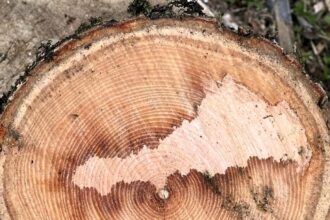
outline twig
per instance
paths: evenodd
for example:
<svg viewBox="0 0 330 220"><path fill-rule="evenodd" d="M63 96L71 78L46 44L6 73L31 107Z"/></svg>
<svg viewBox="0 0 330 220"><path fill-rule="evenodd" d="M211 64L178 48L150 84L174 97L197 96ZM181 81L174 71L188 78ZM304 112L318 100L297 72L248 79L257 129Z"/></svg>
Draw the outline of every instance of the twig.
<svg viewBox="0 0 330 220"><path fill-rule="evenodd" d="M204 14L210 17L215 17L214 13L210 10L210 8L201 0L197 0L197 3L203 8L203 12L206 13Z"/></svg>
<svg viewBox="0 0 330 220"><path fill-rule="evenodd" d="M283 47L286 52L292 52L293 50L293 32L292 23L293 25L291 14L290 5L288 0L272 0L271 2L274 13L275 14L278 31L278 36L280 45Z"/></svg>
<svg viewBox="0 0 330 220"><path fill-rule="evenodd" d="M318 37L322 38L322 39L327 41L330 42L330 37L329 37L325 35L319 34Z"/></svg>
<svg viewBox="0 0 330 220"><path fill-rule="evenodd" d="M313 53L322 69L324 69L324 67L325 67L323 62L322 61L321 57L320 57L317 49L313 41L310 41L310 42L312 49Z"/></svg>

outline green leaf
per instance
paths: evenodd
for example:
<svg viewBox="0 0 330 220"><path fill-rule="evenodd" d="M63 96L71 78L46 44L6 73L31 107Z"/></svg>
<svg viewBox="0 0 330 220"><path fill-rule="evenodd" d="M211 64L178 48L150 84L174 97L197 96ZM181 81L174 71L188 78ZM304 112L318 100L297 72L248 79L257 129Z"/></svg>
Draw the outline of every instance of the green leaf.
<svg viewBox="0 0 330 220"><path fill-rule="evenodd" d="M318 15L313 13L313 12L305 10L305 7L303 1L297 1L294 6L293 11L296 16L299 16L305 18L308 22L314 26L317 25L319 20Z"/></svg>
<svg viewBox="0 0 330 220"><path fill-rule="evenodd" d="M323 73L322 80L326 81L330 80L330 69L328 67L324 67L323 69Z"/></svg>
<svg viewBox="0 0 330 220"><path fill-rule="evenodd" d="M233 4L237 1L235 0L226 0L226 2L230 4Z"/></svg>
<svg viewBox="0 0 330 220"><path fill-rule="evenodd" d="M328 14L323 17L323 21L326 25L330 26L330 14Z"/></svg>
<svg viewBox="0 0 330 220"><path fill-rule="evenodd" d="M323 61L326 65L330 65L330 55L326 56L323 56Z"/></svg>
<svg viewBox="0 0 330 220"><path fill-rule="evenodd" d="M293 10L295 15L299 16L303 16L305 12L304 9L304 5L303 1L299 1L294 4L294 8Z"/></svg>

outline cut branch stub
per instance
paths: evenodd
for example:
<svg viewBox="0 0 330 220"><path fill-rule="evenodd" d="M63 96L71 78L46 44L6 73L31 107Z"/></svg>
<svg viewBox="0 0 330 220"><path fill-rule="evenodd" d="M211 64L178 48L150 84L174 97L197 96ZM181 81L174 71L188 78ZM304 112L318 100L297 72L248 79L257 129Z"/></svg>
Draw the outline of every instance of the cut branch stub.
<svg viewBox="0 0 330 220"><path fill-rule="evenodd" d="M198 19L163 19L154 21L138 19L107 27L100 27L86 33L78 39L66 43L54 52L53 60L39 64L32 72L26 82L14 95L2 116L2 144L4 161L3 179L3 197L7 214L14 219L212 219L234 219L238 218L259 219L321 219L327 216L329 196L329 136L324 117L317 105L317 93L303 76L299 67L294 61L283 55L280 49L261 39L255 38L245 38L219 29L214 22Z"/></svg>

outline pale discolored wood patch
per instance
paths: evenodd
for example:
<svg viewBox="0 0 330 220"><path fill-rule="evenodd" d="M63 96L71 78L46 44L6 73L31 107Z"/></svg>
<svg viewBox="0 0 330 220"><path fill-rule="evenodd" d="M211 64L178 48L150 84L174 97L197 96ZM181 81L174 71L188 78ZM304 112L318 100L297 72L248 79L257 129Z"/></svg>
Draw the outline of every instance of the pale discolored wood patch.
<svg viewBox="0 0 330 220"><path fill-rule="evenodd" d="M212 176L218 173L223 175L228 167L245 167L249 158L254 157L265 159L272 157L279 162L290 159L298 163L297 173L301 172L309 162L311 155L304 128L295 114L290 108L286 102L279 103L275 106L270 106L243 86L237 84L227 76L218 87L214 83L212 87L207 89L206 96L202 101L196 117L190 122L185 121L160 143L158 147L151 149L145 146L136 154L132 154L124 158L107 158L91 157L82 165L77 168L73 177L73 182L81 188L88 187L94 187L100 194L105 195L111 192L113 186L122 181L126 183L137 181L151 182L159 190L166 187L167 177L176 172L186 176L193 168L201 173L207 172ZM300 155L303 149L305 154ZM124 170L117 168L121 166Z"/></svg>

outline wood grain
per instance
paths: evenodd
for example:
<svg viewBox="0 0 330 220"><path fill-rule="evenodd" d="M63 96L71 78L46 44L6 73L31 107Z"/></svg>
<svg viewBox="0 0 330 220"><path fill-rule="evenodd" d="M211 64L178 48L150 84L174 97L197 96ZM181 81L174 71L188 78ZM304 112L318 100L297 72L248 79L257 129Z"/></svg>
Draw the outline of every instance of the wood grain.
<svg viewBox="0 0 330 220"><path fill-rule="evenodd" d="M150 20L138 19L120 23L112 27L97 27L82 36L63 45L56 52L54 60L42 63L35 68L28 79L13 96L1 119L1 140L5 161L1 179L4 187L3 195L8 216L13 219L325 219L329 208L329 135L323 114L317 105L317 92L303 76L298 64L292 59L282 54L281 50L270 43L258 38L247 38L219 29L214 21L191 19L170 19Z"/></svg>

